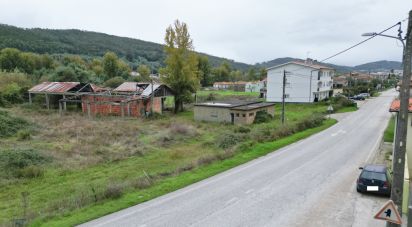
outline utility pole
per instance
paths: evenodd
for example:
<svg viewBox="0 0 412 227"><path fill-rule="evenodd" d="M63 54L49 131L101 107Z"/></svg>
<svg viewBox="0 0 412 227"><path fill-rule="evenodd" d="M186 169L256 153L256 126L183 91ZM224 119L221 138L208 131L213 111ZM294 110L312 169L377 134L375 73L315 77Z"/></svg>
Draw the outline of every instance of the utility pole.
<svg viewBox="0 0 412 227"><path fill-rule="evenodd" d="M283 70L283 78L282 95L282 115L281 120L282 118L282 124L284 124L285 120L285 94L286 78L286 72L287 71Z"/></svg>
<svg viewBox="0 0 412 227"><path fill-rule="evenodd" d="M391 194L391 200L393 200L398 210L400 215L402 215L402 207L403 191L404 175L405 159L406 145L408 121L408 113L410 90L411 67L412 43L412 9L409 13L409 18L406 36L406 44L403 51L403 76L402 83L400 91L400 109L397 118L397 122L395 142L392 165L393 165L393 180ZM387 227L400 227L400 225L387 222ZM411 226L412 219L408 219L408 226ZM398 37L402 40L400 29Z"/></svg>

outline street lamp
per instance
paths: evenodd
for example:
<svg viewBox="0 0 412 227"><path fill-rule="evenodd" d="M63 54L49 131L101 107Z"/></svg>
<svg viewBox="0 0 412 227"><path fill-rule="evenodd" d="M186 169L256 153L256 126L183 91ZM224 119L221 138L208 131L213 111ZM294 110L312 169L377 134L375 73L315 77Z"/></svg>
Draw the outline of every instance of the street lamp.
<svg viewBox="0 0 412 227"><path fill-rule="evenodd" d="M362 36L368 37L381 36L391 38L397 39L397 40L401 41L402 44L405 49L405 44L404 42L405 38L402 38L402 33L400 21L399 23L398 36L392 36L379 33L373 32L363 33Z"/></svg>
<svg viewBox="0 0 412 227"><path fill-rule="evenodd" d="M410 91L409 88L411 73L411 52L412 38L410 34L412 29L412 9L409 13L409 19L407 31L407 37L402 38L401 22L396 23L399 27L397 36L384 35L383 32L377 33L375 32L362 34L362 36L372 36L370 37L381 36L400 40L403 46L403 68L404 74L402 80L402 87L400 91L400 109L397 118L396 136L394 143L393 162L392 160L393 172L393 180L391 194L391 198L395 203L400 214L402 212L403 186L404 174L406 143L407 137L406 137L408 121L408 111ZM412 221L412 206L409 205L408 226ZM387 227L401 226L399 225L387 222ZM412 203L410 198L409 204ZM412 187L411 183L408 187Z"/></svg>

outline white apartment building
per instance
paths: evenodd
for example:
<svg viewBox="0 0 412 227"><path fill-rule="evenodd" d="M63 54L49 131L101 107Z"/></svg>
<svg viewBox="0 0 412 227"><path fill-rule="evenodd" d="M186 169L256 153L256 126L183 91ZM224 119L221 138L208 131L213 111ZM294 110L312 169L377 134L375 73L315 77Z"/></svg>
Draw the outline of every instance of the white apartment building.
<svg viewBox="0 0 412 227"><path fill-rule="evenodd" d="M282 100L283 76L286 71L285 101L285 102L308 103L320 101L332 96L333 90L333 83L332 79L335 70L332 68L316 64L312 60L304 62L290 62L272 67L267 69L267 95L266 100L269 102L281 102Z"/></svg>

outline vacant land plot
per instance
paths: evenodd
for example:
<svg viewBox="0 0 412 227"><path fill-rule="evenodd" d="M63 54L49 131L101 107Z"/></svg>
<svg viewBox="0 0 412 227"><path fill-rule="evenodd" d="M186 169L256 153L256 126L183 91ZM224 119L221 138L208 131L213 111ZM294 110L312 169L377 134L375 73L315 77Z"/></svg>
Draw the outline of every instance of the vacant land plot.
<svg viewBox="0 0 412 227"><path fill-rule="evenodd" d="M26 128L20 130L13 135L0 139L0 224L11 224L12 219L26 218L32 223L39 224L51 219L56 220L71 220L58 224L72 225L152 198L219 172L307 136L317 131L309 131L295 138L290 136L309 128L326 127L333 124L333 120L323 121L322 113L327 110L324 104L301 105L297 104L288 104L286 110L286 125L280 125L280 109L276 108L276 118L269 122L245 126L199 122L193 121L193 112L186 112L176 115L167 115L158 119L124 119L112 117L89 119L80 113L73 112L60 117L57 112L18 107L5 110L10 115L24 120L27 124ZM98 207L97 211L86 213L77 212L82 209L92 209ZM222 166L215 164L224 161L230 162Z"/></svg>

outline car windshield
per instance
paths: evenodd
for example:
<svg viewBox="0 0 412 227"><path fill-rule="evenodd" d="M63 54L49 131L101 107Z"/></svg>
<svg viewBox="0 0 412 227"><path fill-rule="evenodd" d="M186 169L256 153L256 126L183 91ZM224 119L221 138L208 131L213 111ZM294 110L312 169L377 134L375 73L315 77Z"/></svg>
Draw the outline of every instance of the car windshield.
<svg viewBox="0 0 412 227"><path fill-rule="evenodd" d="M363 171L361 175L361 178L366 179L372 179L377 180L386 181L386 174L384 173L379 172Z"/></svg>

